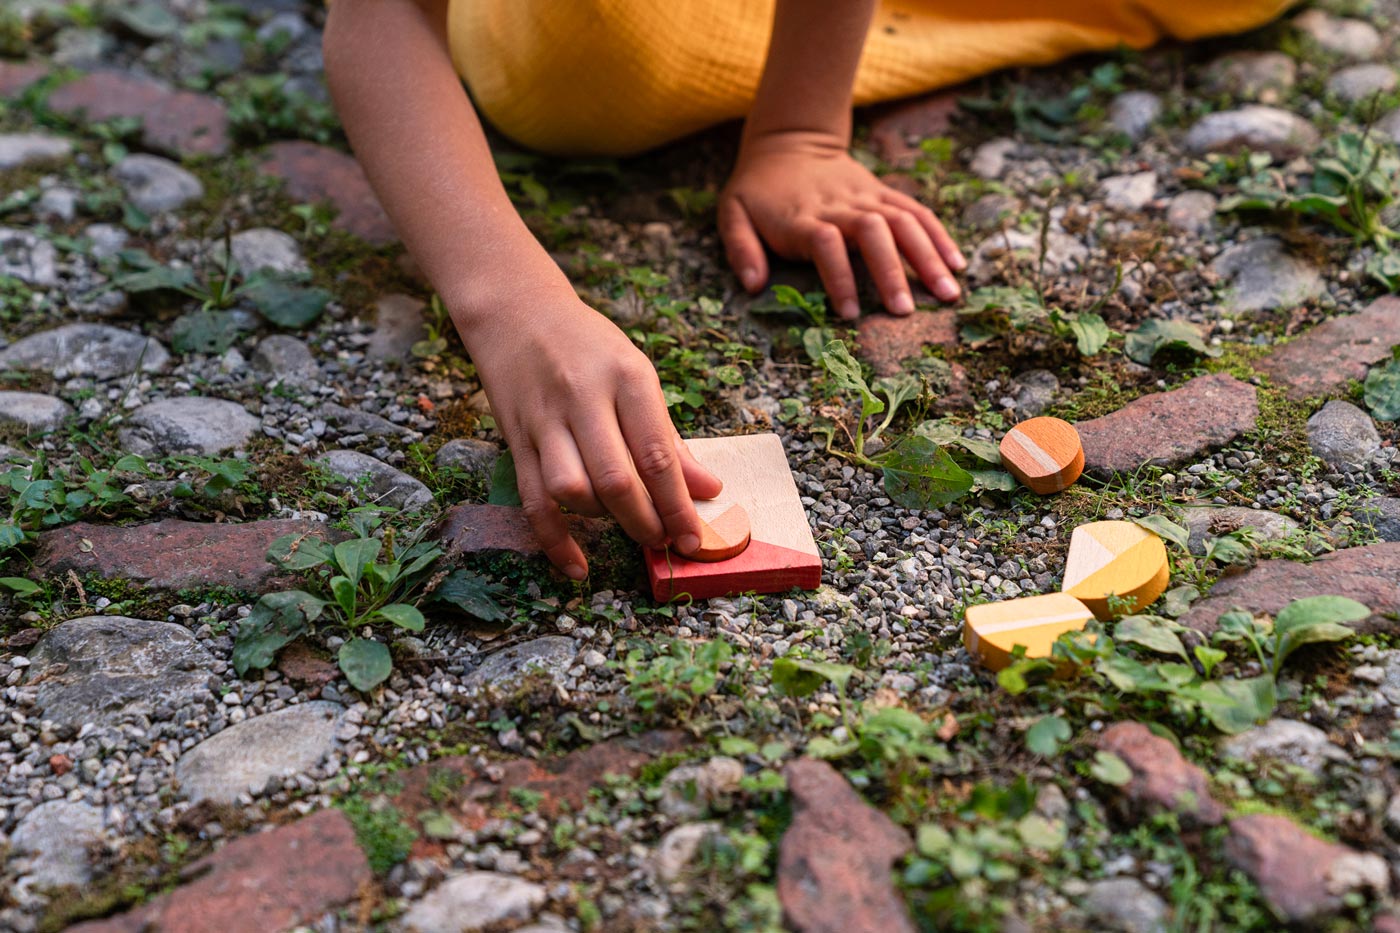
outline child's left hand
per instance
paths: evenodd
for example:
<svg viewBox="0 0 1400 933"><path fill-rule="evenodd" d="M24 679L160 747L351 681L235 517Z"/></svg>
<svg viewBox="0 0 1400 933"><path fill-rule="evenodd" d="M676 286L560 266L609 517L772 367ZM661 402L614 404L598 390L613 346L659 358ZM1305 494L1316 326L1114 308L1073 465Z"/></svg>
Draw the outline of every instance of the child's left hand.
<svg viewBox="0 0 1400 933"><path fill-rule="evenodd" d="M833 306L842 318L854 319L860 310L848 247L858 248L887 310L900 315L915 310L904 266L906 260L927 288L944 302L958 299L960 289L951 272L965 269L965 259L935 214L915 199L890 188L850 156L844 145L823 134L779 133L746 140L732 176L719 198L718 228L731 265L749 293L760 291L768 280L764 241L781 257L814 261Z"/></svg>

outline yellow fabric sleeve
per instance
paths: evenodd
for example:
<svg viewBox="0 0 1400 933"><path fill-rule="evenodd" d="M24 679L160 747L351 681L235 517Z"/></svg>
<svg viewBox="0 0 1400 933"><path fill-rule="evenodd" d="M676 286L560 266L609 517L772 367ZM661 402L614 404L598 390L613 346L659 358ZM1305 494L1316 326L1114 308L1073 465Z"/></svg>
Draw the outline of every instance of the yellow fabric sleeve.
<svg viewBox="0 0 1400 933"><path fill-rule="evenodd" d="M504 133L531 148L563 154L632 154L744 114L755 95L766 55L774 0L450 0L449 39L454 62L484 115ZM1125 46L1142 49L1164 38L1191 39L1246 30L1278 17L1294 0L981 0L971 3L948 0L884 0L866 41L854 91L855 103L866 104L930 91L1005 67L1044 64L1079 53Z"/></svg>

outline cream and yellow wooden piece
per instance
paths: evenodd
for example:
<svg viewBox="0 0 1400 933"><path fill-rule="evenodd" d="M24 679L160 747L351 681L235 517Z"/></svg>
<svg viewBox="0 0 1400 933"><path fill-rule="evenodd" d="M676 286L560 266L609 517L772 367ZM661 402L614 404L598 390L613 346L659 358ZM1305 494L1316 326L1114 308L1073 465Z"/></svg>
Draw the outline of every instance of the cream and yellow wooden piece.
<svg viewBox="0 0 1400 933"><path fill-rule="evenodd" d="M1165 546L1159 537L1141 526L1125 521L1102 521L1082 525L1074 529L1070 543L1062 591L1080 600L1101 620L1112 618L1108 597L1115 596L1124 601L1122 611L1130 614L1146 608L1164 592L1168 585L1169 567Z"/></svg>
<svg viewBox="0 0 1400 933"><path fill-rule="evenodd" d="M1050 657L1054 643L1063 633L1080 630L1095 616L1081 601L1066 593L1047 594L973 606L965 612L964 641L969 653L994 672L1010 665L1016 645L1026 646L1025 656L1033 658Z"/></svg>

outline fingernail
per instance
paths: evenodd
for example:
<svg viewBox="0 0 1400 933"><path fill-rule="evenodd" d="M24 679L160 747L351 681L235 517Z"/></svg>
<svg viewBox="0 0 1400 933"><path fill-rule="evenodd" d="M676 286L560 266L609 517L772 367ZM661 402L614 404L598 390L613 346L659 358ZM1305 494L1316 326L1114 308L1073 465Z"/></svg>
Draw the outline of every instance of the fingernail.
<svg viewBox="0 0 1400 933"><path fill-rule="evenodd" d="M587 576L587 571L583 566L576 563L570 563L564 569L565 575L576 581L583 581Z"/></svg>
<svg viewBox="0 0 1400 933"><path fill-rule="evenodd" d="M840 302L838 308L838 312L841 318L846 319L855 319L859 317L860 313L860 306L858 300L854 299L847 299Z"/></svg>
<svg viewBox="0 0 1400 933"><path fill-rule="evenodd" d="M890 310L898 314L907 314L912 313L915 309L915 305L911 294L905 292L895 296L890 306Z"/></svg>
<svg viewBox="0 0 1400 933"><path fill-rule="evenodd" d="M692 553L699 547L700 543L698 536L691 534L686 534L678 538L676 542L677 549L683 554L688 554Z"/></svg>
<svg viewBox="0 0 1400 933"><path fill-rule="evenodd" d="M740 274L741 280L746 289L751 290L757 289L761 284L760 276L758 270L754 268L745 268Z"/></svg>
<svg viewBox="0 0 1400 933"><path fill-rule="evenodd" d="M954 300L958 297L960 290L956 281L950 277L942 277L935 282L935 290L937 295L944 300Z"/></svg>
<svg viewBox="0 0 1400 933"><path fill-rule="evenodd" d="M967 261L961 252L955 252L951 260L951 264L955 271L961 271L967 267Z"/></svg>

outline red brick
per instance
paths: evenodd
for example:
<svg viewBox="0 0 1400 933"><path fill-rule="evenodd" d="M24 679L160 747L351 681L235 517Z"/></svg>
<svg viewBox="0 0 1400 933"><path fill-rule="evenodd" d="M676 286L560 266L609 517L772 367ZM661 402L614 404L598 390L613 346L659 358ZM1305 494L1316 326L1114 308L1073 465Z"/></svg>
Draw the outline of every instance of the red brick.
<svg viewBox="0 0 1400 933"><path fill-rule="evenodd" d="M1254 429L1259 412L1256 388L1224 373L1196 377L1174 390L1142 396L1117 411L1076 425L1085 453L1085 470L1100 473L1131 473L1146 465L1166 466L1179 463L1223 445Z"/></svg>
<svg viewBox="0 0 1400 933"><path fill-rule="evenodd" d="M913 933L915 927L893 884L891 865L911 850L908 835L880 811L867 804L837 771L824 761L798 758L784 772L792 796L793 820L781 839L778 872L778 892L788 925L799 933L849 933L856 930L883 933Z"/></svg>
<svg viewBox="0 0 1400 933"><path fill-rule="evenodd" d="M1155 735L1143 724L1135 722L1118 722L1106 729L1097 742L1099 747L1121 757L1133 773L1131 781L1122 790L1133 806L1150 811L1164 810L1180 814L1198 825L1217 826L1224 818L1224 809L1211 795L1205 774L1200 768L1184 759L1174 745L1166 739Z"/></svg>
<svg viewBox="0 0 1400 933"><path fill-rule="evenodd" d="M958 342L957 312L947 309L930 312L916 312L902 317L878 312L861 318L857 327L860 357L871 365L876 375L885 376L900 373L903 361L921 356L925 346L955 347Z"/></svg>
<svg viewBox="0 0 1400 933"><path fill-rule="evenodd" d="M1225 847L1226 860L1250 876L1258 885L1265 901L1281 920L1297 924L1314 921L1338 912L1344 908L1343 896L1354 891L1374 890L1382 895L1389 889L1389 868L1383 858L1316 838L1283 815L1251 814L1231 821Z"/></svg>
<svg viewBox="0 0 1400 933"><path fill-rule="evenodd" d="M1256 368L1285 390L1288 397L1295 400L1338 393L1351 380L1364 380L1368 367L1389 358L1392 346L1400 344L1400 299L1383 296L1360 313L1331 318L1278 348L1255 364Z"/></svg>
<svg viewBox="0 0 1400 933"><path fill-rule="evenodd" d="M958 101L961 91L950 89L900 101L881 107L873 113L870 122L870 139L878 155L887 163L898 168L911 168L921 155L920 143L925 139L946 136L959 109Z"/></svg>
<svg viewBox="0 0 1400 933"><path fill-rule="evenodd" d="M48 74L48 68L37 64L0 61L0 99L16 98L27 88Z"/></svg>
<svg viewBox="0 0 1400 933"><path fill-rule="evenodd" d="M1357 630L1364 633L1392 631L1395 624L1386 618L1400 614L1400 542L1384 542L1362 547L1348 548L1326 554L1308 563L1279 559L1263 561L1243 573L1222 578L1182 619L1183 624L1206 633L1213 632L1220 615L1233 609L1242 609L1257 614L1275 614L1295 599L1322 594L1344 596L1357 600L1372 610L1373 616L1354 625Z"/></svg>
<svg viewBox="0 0 1400 933"><path fill-rule="evenodd" d="M104 70L90 73L58 88L48 98L49 108L70 118L98 122L120 117L140 118L143 126L142 142L152 149L179 156L198 155L222 155L229 150L228 117L223 103L209 96L175 89L159 81L114 70Z"/></svg>
<svg viewBox="0 0 1400 933"><path fill-rule="evenodd" d="M508 552L524 557L543 556L543 551L521 508L486 504L463 504L449 508L438 526L437 536L450 555L459 557L491 553ZM585 551L597 543L610 526L610 522L579 516L568 516L570 533Z"/></svg>
<svg viewBox="0 0 1400 933"><path fill-rule="evenodd" d="M310 923L356 898L360 887L371 880L370 868L355 839L351 825L339 810L323 810L289 825L232 840L219 851L187 867L182 874L188 882L128 913L69 928L76 933L267 933Z"/></svg>
<svg viewBox="0 0 1400 933"><path fill-rule="evenodd" d="M396 239L394 228L378 201L362 169L352 156L308 141L276 142L267 149L260 171L283 180L288 194L295 200L306 202L330 202L337 212L333 225L374 244L390 243Z"/></svg>
<svg viewBox="0 0 1400 933"><path fill-rule="evenodd" d="M60 575L72 570L80 576L94 575L106 579L123 579L154 589L178 590L189 588L224 586L247 592L263 592L287 578L265 558L267 549L275 539L289 533L336 535L320 523L294 520L268 520L238 524L190 522L176 519L166 519L152 524L121 526L81 522L40 534L35 559L36 570L47 575Z"/></svg>

